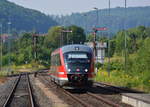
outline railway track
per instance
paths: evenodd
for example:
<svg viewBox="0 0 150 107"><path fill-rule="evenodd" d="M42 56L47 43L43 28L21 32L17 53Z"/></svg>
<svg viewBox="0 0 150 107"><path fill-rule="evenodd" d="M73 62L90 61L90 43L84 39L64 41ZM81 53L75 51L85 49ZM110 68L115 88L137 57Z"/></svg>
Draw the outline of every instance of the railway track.
<svg viewBox="0 0 150 107"><path fill-rule="evenodd" d="M20 74L13 86L13 87L7 98L7 99L4 104L3 107L34 107L34 102L32 92L30 83L29 76L28 74Z"/></svg>
<svg viewBox="0 0 150 107"><path fill-rule="evenodd" d="M100 105L102 107L107 107L105 106L110 107L118 107L123 106L112 101L111 100L101 96L88 91L86 92L80 92L82 93L74 91L72 92L73 91L68 91L62 88L55 86L54 83L53 83L45 77L43 78L39 78L41 79L47 83L48 86L49 84L49 88L52 87L50 88L55 87L57 87L57 90L61 90L59 91L62 92L67 96L71 98L68 98L74 100L76 104L80 104L81 106L88 107L94 107Z"/></svg>
<svg viewBox="0 0 150 107"><path fill-rule="evenodd" d="M79 101L77 102L79 102L85 107L95 107L99 105L102 107L120 107L120 105L115 103L110 100L95 94L89 92L81 93L77 93L79 92L75 93L70 92L72 93L68 93L68 91L66 91L67 94L71 94L72 97L73 95L73 99L77 101L78 99ZM82 103L83 102L85 103Z"/></svg>

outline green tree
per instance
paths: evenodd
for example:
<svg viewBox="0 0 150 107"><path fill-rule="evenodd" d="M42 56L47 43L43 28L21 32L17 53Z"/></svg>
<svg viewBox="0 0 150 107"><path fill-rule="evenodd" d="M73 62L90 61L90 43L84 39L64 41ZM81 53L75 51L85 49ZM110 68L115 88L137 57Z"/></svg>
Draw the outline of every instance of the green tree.
<svg viewBox="0 0 150 107"><path fill-rule="evenodd" d="M69 40L69 44L84 44L84 43L86 40L86 36L83 29L80 27L73 25L67 28L73 32L68 34L68 40L69 38L68 42Z"/></svg>
<svg viewBox="0 0 150 107"><path fill-rule="evenodd" d="M62 42L61 32L63 28L60 26L54 26L56 27L51 27L53 28L49 29L48 34L45 39L44 42L44 47L45 45L47 49L48 48L51 49L49 48L55 49L59 47L60 47L60 43Z"/></svg>
<svg viewBox="0 0 150 107"><path fill-rule="evenodd" d="M136 59L134 69L135 67L136 71L140 71L141 72L146 71L150 71L150 65L149 67L150 61L150 38L148 38L143 41L144 42L142 46L140 48L137 53L137 58Z"/></svg>
<svg viewBox="0 0 150 107"><path fill-rule="evenodd" d="M119 32L116 34L115 43L116 41L116 46L115 51L117 55L122 55L124 47L124 32Z"/></svg>

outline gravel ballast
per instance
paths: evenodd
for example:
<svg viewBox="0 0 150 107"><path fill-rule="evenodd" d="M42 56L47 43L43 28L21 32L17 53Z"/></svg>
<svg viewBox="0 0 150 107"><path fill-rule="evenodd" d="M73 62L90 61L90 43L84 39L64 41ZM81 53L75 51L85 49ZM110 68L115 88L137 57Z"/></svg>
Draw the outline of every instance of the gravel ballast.
<svg viewBox="0 0 150 107"><path fill-rule="evenodd" d="M49 106L56 107L68 107L67 103L66 105L65 102L60 99L51 91L41 82L40 82L38 78L34 78L33 76L30 76L30 78L34 94L35 101L38 101L37 104L39 107L51 107Z"/></svg>
<svg viewBox="0 0 150 107"><path fill-rule="evenodd" d="M5 83L0 84L0 107L2 107L6 100L11 90L16 79L16 77L10 77L12 78L7 78L7 82L6 80Z"/></svg>

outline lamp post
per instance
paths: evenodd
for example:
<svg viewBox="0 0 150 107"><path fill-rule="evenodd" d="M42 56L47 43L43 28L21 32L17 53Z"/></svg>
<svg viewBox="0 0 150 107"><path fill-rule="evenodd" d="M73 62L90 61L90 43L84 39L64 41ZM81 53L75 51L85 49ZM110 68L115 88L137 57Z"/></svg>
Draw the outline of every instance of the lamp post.
<svg viewBox="0 0 150 107"><path fill-rule="evenodd" d="M0 36L1 42L0 40L1 44L1 54L0 52L1 56L0 54L1 58L0 67L1 68L0 71L2 71L2 64L3 66L2 62L3 64L2 60L3 52L2 54L3 48L2 50L3 45L2 32L3 34L2 30L2 26L3 27L1 23L0 25Z"/></svg>
<svg viewBox="0 0 150 107"><path fill-rule="evenodd" d="M85 32L87 35L87 14L84 14L85 20Z"/></svg>
<svg viewBox="0 0 150 107"><path fill-rule="evenodd" d="M97 7L92 8L96 10L97 17L96 15L96 22L95 27L98 27L99 20L98 9Z"/></svg>

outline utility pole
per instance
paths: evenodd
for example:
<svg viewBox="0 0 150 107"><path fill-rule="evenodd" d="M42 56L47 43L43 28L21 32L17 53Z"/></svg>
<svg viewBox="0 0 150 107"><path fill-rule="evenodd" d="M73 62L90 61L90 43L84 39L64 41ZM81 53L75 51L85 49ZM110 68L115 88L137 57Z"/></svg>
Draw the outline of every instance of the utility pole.
<svg viewBox="0 0 150 107"><path fill-rule="evenodd" d="M0 67L1 68L0 71L2 71L2 69L3 63L2 65L3 61L2 62L3 52L2 54L3 50L2 47L3 49L3 43L2 32L3 34L2 29L2 24L0 24L0 36L1 42L0 40L1 44L1 54L0 52L1 56L0 54L1 58Z"/></svg>
<svg viewBox="0 0 150 107"><path fill-rule="evenodd" d="M125 73L127 70L127 37L126 36L127 36L126 32L127 34L126 30L125 31L125 44L124 43L125 49ZM125 15L124 28L125 29L126 29L126 20L127 13L126 9L127 5L127 1L125 0Z"/></svg>
<svg viewBox="0 0 150 107"><path fill-rule="evenodd" d="M9 58L8 60L9 66L8 70L10 73L11 69L11 61L10 57L11 49L11 33L10 35L11 23L9 18L8 27L8 48Z"/></svg>
<svg viewBox="0 0 150 107"><path fill-rule="evenodd" d="M36 62L37 58L37 43L38 35L35 33L33 33L32 35L32 39L33 47L32 45L33 51L33 55L35 56L33 56Z"/></svg>

